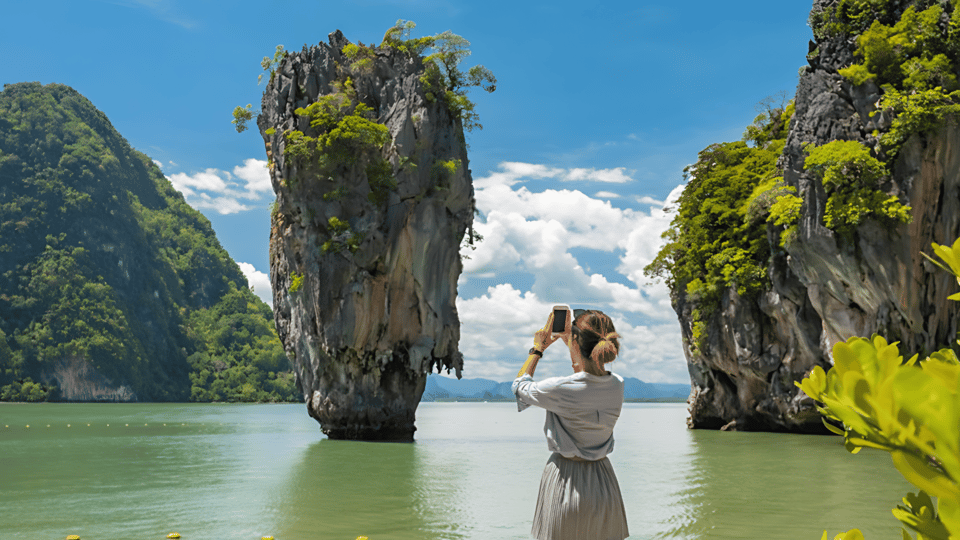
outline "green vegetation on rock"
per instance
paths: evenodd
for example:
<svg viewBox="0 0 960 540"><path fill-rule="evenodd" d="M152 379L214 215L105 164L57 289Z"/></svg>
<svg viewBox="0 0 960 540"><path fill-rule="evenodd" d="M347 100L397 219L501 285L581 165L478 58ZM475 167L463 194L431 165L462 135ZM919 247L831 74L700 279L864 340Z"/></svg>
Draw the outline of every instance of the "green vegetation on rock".
<svg viewBox="0 0 960 540"><path fill-rule="evenodd" d="M889 227L893 227L901 223L909 223L911 219L910 207L899 202L897 196L888 194L880 189L880 183L887 173L882 163L871 155L870 150L859 141L833 141L818 147L808 148L804 168L813 172L821 179L828 198L824 214L824 226L849 237L864 220L872 218Z"/></svg>
<svg viewBox="0 0 960 540"><path fill-rule="evenodd" d="M739 295L750 297L761 291L768 283L766 269L771 253L766 234L766 222L778 198L787 194L777 164L785 143L788 124L793 112L792 105L770 108L758 117L745 135L755 146L750 146L744 141L714 144L701 151L697 163L685 169L687 184L680 197L676 216L664 236L667 242L652 263L644 269L647 276L664 279L673 292L683 290L696 305L692 323L695 347L703 336L705 321L718 308L722 292L729 287L735 287Z"/></svg>
<svg viewBox="0 0 960 540"><path fill-rule="evenodd" d="M871 80L883 89L883 94L877 109L891 111L895 116L889 131L881 135L880 146L888 163L892 163L902 145L910 135L927 132L939 126L947 115L960 113L960 85L957 78L960 56L960 11L957 0L946 2L917 1L907 6L897 19L890 2L875 0L842 0L833 10L827 10L833 19L860 22L843 26L846 34L856 36L856 62L838 71L851 83L858 86Z"/></svg>
<svg viewBox="0 0 960 540"><path fill-rule="evenodd" d="M232 400L271 401L297 399L291 369L274 331L270 309L251 292L240 269L219 244L207 219L190 207L148 157L132 149L101 112L72 88L55 84L23 83L4 86L0 101L0 400L62 399L64 390L47 383L63 361L81 359L115 386L128 386L141 401Z"/></svg>
<svg viewBox="0 0 960 540"><path fill-rule="evenodd" d="M497 79L490 70L481 65L471 67L465 73L459 66L465 58L471 54L469 47L471 42L449 30L433 36L409 39L410 32L417 25L411 21L398 20L385 34L381 47L388 47L412 56L421 54L428 48L433 51L424 59L426 63L424 75L420 78L427 100L441 100L455 117L460 119L465 130L482 129L474 104L467 96L468 88L479 87L490 93L496 90Z"/></svg>

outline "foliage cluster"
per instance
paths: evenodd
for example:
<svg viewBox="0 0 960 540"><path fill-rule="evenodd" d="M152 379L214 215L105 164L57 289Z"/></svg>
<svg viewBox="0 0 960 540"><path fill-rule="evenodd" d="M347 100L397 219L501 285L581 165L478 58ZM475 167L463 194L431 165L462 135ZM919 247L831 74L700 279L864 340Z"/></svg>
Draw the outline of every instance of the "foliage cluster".
<svg viewBox="0 0 960 540"><path fill-rule="evenodd" d="M758 209L767 191L782 192L777 161L782 152L786 137L786 128L793 113L793 107L776 107L762 113L744 136L754 143L753 147L742 141L712 145L700 152L698 162L685 170L687 184L680 197L676 216L664 236L666 243L654 260L644 271L647 276L664 279L672 291L684 290L697 307L693 314L693 346L697 348L704 333L705 321L718 307L722 291L731 286L736 287L738 294L747 297L757 294L768 284L766 269L770 255L770 247L766 237L765 222L769 214L769 206Z"/></svg>
<svg viewBox="0 0 960 540"><path fill-rule="evenodd" d="M334 91L306 107L296 109L296 114L309 117L311 129L315 130L316 136L307 135L297 129L284 133L286 141L285 154L304 163L316 165L321 176L332 178L338 168L351 166L359 162L364 168L370 189L368 197L371 203L380 206L387 201L390 191L396 188L392 167L382 156L380 149L391 140L388 128L372 119L372 108L358 100L352 80L348 78L344 81L334 83ZM344 188L340 186L329 196L339 198L335 192Z"/></svg>
<svg viewBox="0 0 960 540"><path fill-rule="evenodd" d="M856 54L860 61L840 70L840 74L856 85L873 79L880 86L888 84L901 91L922 91L940 87L948 92L958 89L954 60L960 50L957 41L960 36L960 11L952 9L953 4L947 4L953 15L946 14L943 6L937 3L920 12L912 5L906 8L898 20L892 24L885 24L877 19L858 36ZM949 23L944 24L944 19L949 16Z"/></svg>
<svg viewBox="0 0 960 540"><path fill-rule="evenodd" d="M929 131L939 126L947 115L960 113L960 83L957 78L960 58L960 11L957 7L957 0L947 2L915 2L904 9L898 18L892 12L879 19L864 18L864 23L869 22L869 27L858 24L856 57L859 61L838 71L852 83L858 85L872 80L884 90L878 106L880 110L888 110L895 115L891 129L880 136L881 148L887 161L892 163L902 145L910 135ZM870 2L874 9L864 9L859 13L862 18L888 2Z"/></svg>
<svg viewBox="0 0 960 540"><path fill-rule="evenodd" d="M410 32L417 25L411 21L405 21L401 19L385 33L381 47L388 47L411 56L419 56L428 48L432 52L425 58L425 70L420 80L428 101L441 100L453 116L461 120L464 129L471 132L474 128L482 129L474 104L467 96L468 88L479 87L488 92L493 92L496 88L496 78L490 70L481 65L473 66L465 72L460 67L461 62L471 54L469 41L462 37L448 30L436 35L417 38L409 38Z"/></svg>
<svg viewBox="0 0 960 540"><path fill-rule="evenodd" d="M272 82L274 76L277 69L282 61L288 54L284 49L284 45L277 45L274 52L273 57L263 57L261 64L262 70L269 72L270 76L269 82ZM258 84L262 81L263 73L258 76Z"/></svg>
<svg viewBox="0 0 960 540"><path fill-rule="evenodd" d="M948 94L937 88L907 93L888 87L880 101L880 108L892 111L895 115L890 128L880 136L880 146L890 163L897 155L904 142L913 134L929 132L941 126L948 115L960 115L960 90Z"/></svg>
<svg viewBox="0 0 960 540"><path fill-rule="evenodd" d="M187 322L189 331L198 345L196 352L189 356L191 389L190 401L266 402L298 400L294 377L283 349L272 323L272 311L245 288L241 289L232 286L214 307L192 311Z"/></svg>
<svg viewBox="0 0 960 540"><path fill-rule="evenodd" d="M871 218L889 227L911 221L910 207L902 204L895 195L890 195L879 189L886 172L884 164L872 156L869 149L858 141L832 141L819 147L808 147L804 167L821 179L828 198L824 215L824 226L849 237L864 220Z"/></svg>
<svg viewBox="0 0 960 540"><path fill-rule="evenodd" d="M843 436L846 449L855 455L863 446L890 452L895 468L920 492L907 494L892 512L903 525L917 533L918 540L946 540L960 535L960 380L960 362L953 350L945 348L920 361L916 354L905 362L896 344L876 335L869 339L854 337L836 344L833 350L834 365L827 373L818 365L798 386L817 403L822 416L841 425L842 429L824 420L828 429ZM960 277L960 240L949 246L933 245L936 254L946 262L951 273ZM855 528L845 534L847 538L863 538ZM904 528L903 539L912 538ZM960 300L960 294L954 294L949 299Z"/></svg>
<svg viewBox="0 0 960 540"><path fill-rule="evenodd" d="M895 24L897 15L896 5L888 0L838 0L820 9L811 11L808 23L812 30L817 42L832 38L858 35L865 31L876 21L889 25ZM921 8L933 4L940 0L920 0L913 3Z"/></svg>
<svg viewBox="0 0 960 540"><path fill-rule="evenodd" d="M246 107L236 106L232 114L234 119L230 121L235 125L236 132L241 133L247 129L247 123L253 118L254 114L252 110L252 104L247 104Z"/></svg>
<svg viewBox="0 0 960 540"><path fill-rule="evenodd" d="M290 276L290 286L288 287L288 291L290 294L294 294L298 292L302 288L304 279L304 275L301 273L292 273Z"/></svg>
<svg viewBox="0 0 960 540"><path fill-rule="evenodd" d="M252 317L271 328L269 308L251 293L241 271L217 242L208 220L189 206L148 157L132 149L93 105L68 86L27 83L6 86L0 96L0 259L0 399L57 399L57 390L37 384L58 360L71 356L87 358L106 378L132 387L142 400L186 400L191 398L191 355L205 350L214 361L234 362L218 349L210 349L213 337L199 322L198 314L238 295L247 301L229 303L240 310L233 315ZM284 355L278 343L253 337L247 344L251 354L232 356L236 362L250 364L258 354ZM290 391L270 392L272 399L289 399ZM289 379L291 372L287 365L274 371Z"/></svg>
<svg viewBox="0 0 960 540"><path fill-rule="evenodd" d="M332 252L339 253L345 249L354 254L359 248L359 245L362 240L362 234L351 231L349 223L332 216L328 221L328 227L330 238L322 244L321 248L324 253Z"/></svg>

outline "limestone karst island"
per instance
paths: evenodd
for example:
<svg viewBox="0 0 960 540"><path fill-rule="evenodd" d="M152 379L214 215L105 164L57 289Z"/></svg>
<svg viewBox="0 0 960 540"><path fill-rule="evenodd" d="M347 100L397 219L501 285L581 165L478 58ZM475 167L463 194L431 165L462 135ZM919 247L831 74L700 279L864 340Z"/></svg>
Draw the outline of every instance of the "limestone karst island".
<svg viewBox="0 0 960 540"><path fill-rule="evenodd" d="M461 69L463 40L451 32L415 39L401 21L376 46L352 42L339 31L299 51L278 49L265 63L265 88L256 120L276 197L271 216L270 258L273 310L253 295L237 265L220 246L208 221L186 203L147 156L131 148L100 111L68 85L5 84L0 103L0 400L13 401L301 401L331 439L413 440L416 410L431 371L461 372L465 361L458 347L461 329L455 305L462 244L472 242L475 205L465 133L479 123L467 89L495 90L496 78L483 68ZM815 0L809 19L813 34L795 96L770 99L739 141L711 144L697 155L660 253L645 272L667 283L680 325L691 379L690 428L825 433L815 401L796 385L816 367L831 369L834 345L854 336L882 335L905 350L928 354L956 341L958 314L948 297L957 291L956 279L927 258L933 243L949 245L960 236L960 83L960 11L953 2L914 1ZM241 130L254 115L238 106L234 119Z"/></svg>

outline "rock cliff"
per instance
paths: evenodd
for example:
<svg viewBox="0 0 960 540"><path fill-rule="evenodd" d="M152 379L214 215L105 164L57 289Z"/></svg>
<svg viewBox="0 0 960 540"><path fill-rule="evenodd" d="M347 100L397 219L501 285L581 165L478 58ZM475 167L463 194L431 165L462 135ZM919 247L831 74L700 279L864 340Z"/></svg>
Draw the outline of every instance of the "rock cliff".
<svg viewBox="0 0 960 540"><path fill-rule="evenodd" d="M878 153L878 134L890 129L891 112L876 110L882 91L872 80L855 86L837 72L855 61L856 39L844 34L811 42L807 66L802 71L795 99L796 108L780 163L784 184L793 187L802 200L796 238L782 249L774 248L767 270L771 285L755 299L741 299L734 287L723 292L720 309L709 318L701 346L693 347L692 313L697 307L682 290L674 293L674 306L681 321L692 382L689 426L697 428L822 432L814 403L793 385L816 365L830 367L832 345L851 336L869 336L875 332L901 344L901 350L927 354L955 341L959 313L948 307L947 296L957 291L953 278L924 259L920 252L932 253L931 242L950 245L960 234L960 133L957 121L949 119L932 131L913 135L903 144L881 189L912 207L912 222L889 228L869 219L858 227L852 237L845 238L823 225L827 197L821 180L804 167L806 145L818 146L834 140L859 141ZM889 2L894 22L910 2ZM816 0L813 14L835 6L831 0ZM767 227L772 247L780 241L775 227Z"/></svg>
<svg viewBox="0 0 960 540"><path fill-rule="evenodd" d="M461 119L429 85L422 56L386 46L370 47L352 45L338 30L326 42L286 55L276 68L264 93L258 124L271 160L270 174L278 198L272 220L270 255L275 317L279 335L294 363L308 411L331 439L413 440L415 412L430 370L445 368L460 373L463 358L458 350L459 321L455 305L457 281L462 268L458 248L474 216L474 199Z"/></svg>

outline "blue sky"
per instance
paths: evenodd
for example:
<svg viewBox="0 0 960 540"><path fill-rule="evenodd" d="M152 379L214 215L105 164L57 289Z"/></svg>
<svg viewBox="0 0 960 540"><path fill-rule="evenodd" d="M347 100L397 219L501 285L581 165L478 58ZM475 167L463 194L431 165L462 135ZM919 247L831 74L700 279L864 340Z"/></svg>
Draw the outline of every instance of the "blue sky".
<svg viewBox="0 0 960 540"><path fill-rule="evenodd" d="M376 43L397 19L416 21L415 37L450 30L470 40L473 54L464 65L484 64L498 77L496 93L473 92L483 129L468 135L470 163L481 213L475 226L486 238L466 263L459 290L464 376L509 380L515 375L531 339L556 301L610 312L624 338L621 358L612 366L616 372L651 382L688 382L678 324L663 285L650 284L641 272L659 248L659 237L670 221L669 200L683 182L682 169L708 144L739 139L761 99L785 91L792 97L812 34L806 22L811 0L572 2L429 0L303 1L109 0L38 1L5 5L5 27L0 36L0 83L35 81L71 85L101 109L132 146L152 157L192 205L209 217L222 244L245 271L257 293L269 300L268 264L269 204L274 199L266 174L263 143L254 130L237 135L230 122L233 107L261 101L260 60L281 44L288 50L323 41L338 28L353 42ZM547 351L537 375L558 375L570 372L567 351L559 344Z"/></svg>

